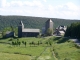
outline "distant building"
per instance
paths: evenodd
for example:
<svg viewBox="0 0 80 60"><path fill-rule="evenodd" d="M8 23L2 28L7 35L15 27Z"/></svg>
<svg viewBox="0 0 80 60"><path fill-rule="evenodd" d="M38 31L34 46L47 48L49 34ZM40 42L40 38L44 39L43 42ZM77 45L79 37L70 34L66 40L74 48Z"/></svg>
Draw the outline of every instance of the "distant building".
<svg viewBox="0 0 80 60"><path fill-rule="evenodd" d="M62 26L62 25L58 27L57 27L54 33L54 34L59 35L64 35L66 31L67 27L66 26Z"/></svg>
<svg viewBox="0 0 80 60"><path fill-rule="evenodd" d="M66 26L62 26L62 25L58 27L58 30L63 31L65 32L67 28Z"/></svg>
<svg viewBox="0 0 80 60"><path fill-rule="evenodd" d="M50 29L52 30L52 36L53 34L53 21L50 19L46 21L45 26L45 34L49 28Z"/></svg>
<svg viewBox="0 0 80 60"><path fill-rule="evenodd" d="M40 31L40 29L34 29L24 28L24 25L22 21L20 21L18 28L18 37L37 37L35 36L39 35Z"/></svg>
<svg viewBox="0 0 80 60"><path fill-rule="evenodd" d="M42 27L42 35L45 34L45 27Z"/></svg>
<svg viewBox="0 0 80 60"><path fill-rule="evenodd" d="M13 33L15 32L7 31L4 37L8 38L9 37L14 37L15 34Z"/></svg>

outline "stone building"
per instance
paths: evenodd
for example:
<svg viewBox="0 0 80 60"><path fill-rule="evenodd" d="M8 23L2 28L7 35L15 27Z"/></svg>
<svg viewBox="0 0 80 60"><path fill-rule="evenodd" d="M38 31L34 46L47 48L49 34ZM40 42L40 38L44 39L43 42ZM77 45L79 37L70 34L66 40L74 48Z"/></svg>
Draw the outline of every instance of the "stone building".
<svg viewBox="0 0 80 60"><path fill-rule="evenodd" d="M24 25L22 21L20 21L18 28L18 37L37 37L35 36L39 35L40 31L40 29L36 29L24 28Z"/></svg>
<svg viewBox="0 0 80 60"><path fill-rule="evenodd" d="M60 36L65 34L67 27L68 26L66 26L61 25L57 27L54 33L56 35L60 35Z"/></svg>
<svg viewBox="0 0 80 60"><path fill-rule="evenodd" d="M50 19L46 21L45 26L45 34L49 28L52 32L52 36L53 34L53 21Z"/></svg>

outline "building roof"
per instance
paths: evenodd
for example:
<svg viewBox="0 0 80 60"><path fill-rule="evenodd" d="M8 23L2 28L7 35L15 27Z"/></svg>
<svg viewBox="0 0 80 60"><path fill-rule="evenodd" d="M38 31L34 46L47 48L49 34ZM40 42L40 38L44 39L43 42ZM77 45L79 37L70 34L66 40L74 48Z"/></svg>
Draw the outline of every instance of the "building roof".
<svg viewBox="0 0 80 60"><path fill-rule="evenodd" d="M66 32L62 31L59 31L59 33L64 34Z"/></svg>
<svg viewBox="0 0 80 60"><path fill-rule="evenodd" d="M14 32L8 31L7 30L6 34L9 34Z"/></svg>
<svg viewBox="0 0 80 60"><path fill-rule="evenodd" d="M22 32L40 32L40 29L23 29Z"/></svg>
<svg viewBox="0 0 80 60"><path fill-rule="evenodd" d="M24 25L22 21L20 21L19 25L20 23L20 25Z"/></svg>
<svg viewBox="0 0 80 60"><path fill-rule="evenodd" d="M50 21L51 22L52 22L51 18Z"/></svg>
<svg viewBox="0 0 80 60"><path fill-rule="evenodd" d="M45 22L54 22L50 19L49 19Z"/></svg>

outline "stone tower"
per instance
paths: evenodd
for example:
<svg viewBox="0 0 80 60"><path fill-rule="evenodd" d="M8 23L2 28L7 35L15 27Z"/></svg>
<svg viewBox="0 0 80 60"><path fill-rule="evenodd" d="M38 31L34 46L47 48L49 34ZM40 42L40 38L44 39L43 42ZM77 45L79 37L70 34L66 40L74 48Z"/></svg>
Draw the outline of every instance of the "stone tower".
<svg viewBox="0 0 80 60"><path fill-rule="evenodd" d="M22 37L22 30L24 29L24 25L22 21L20 21L18 28L18 37Z"/></svg>
<svg viewBox="0 0 80 60"><path fill-rule="evenodd" d="M45 34L49 28L50 29L52 30L52 36L53 34L53 21L50 19L46 21L45 26Z"/></svg>

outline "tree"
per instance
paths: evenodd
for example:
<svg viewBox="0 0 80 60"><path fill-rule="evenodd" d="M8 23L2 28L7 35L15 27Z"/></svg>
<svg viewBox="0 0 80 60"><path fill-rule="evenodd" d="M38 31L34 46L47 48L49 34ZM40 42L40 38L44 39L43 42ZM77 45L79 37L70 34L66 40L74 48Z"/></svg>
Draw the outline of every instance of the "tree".
<svg viewBox="0 0 80 60"><path fill-rule="evenodd" d="M49 41L49 45L52 46L52 42Z"/></svg>
<svg viewBox="0 0 80 60"><path fill-rule="evenodd" d="M65 33L65 35L66 37L77 38L79 39L80 37L80 22L76 22L78 23L72 23L67 29Z"/></svg>
<svg viewBox="0 0 80 60"><path fill-rule="evenodd" d="M44 43L47 44L48 47L48 42Z"/></svg>
<svg viewBox="0 0 80 60"><path fill-rule="evenodd" d="M24 42L25 46L26 48L26 42Z"/></svg>
<svg viewBox="0 0 80 60"><path fill-rule="evenodd" d="M13 26L9 26L11 27L11 31L15 32L14 31L14 30Z"/></svg>
<svg viewBox="0 0 80 60"><path fill-rule="evenodd" d="M29 45L30 43L30 47L32 43L30 41Z"/></svg>
<svg viewBox="0 0 80 60"><path fill-rule="evenodd" d="M5 38L5 31L3 29L2 34L2 38Z"/></svg>
<svg viewBox="0 0 80 60"><path fill-rule="evenodd" d="M21 42L18 42L19 46L21 45Z"/></svg>
<svg viewBox="0 0 80 60"><path fill-rule="evenodd" d="M24 41L21 42L24 44Z"/></svg>
<svg viewBox="0 0 80 60"><path fill-rule="evenodd" d="M14 45L17 46L17 42L15 40Z"/></svg>
<svg viewBox="0 0 80 60"><path fill-rule="evenodd" d="M12 45L16 45L15 44L12 40Z"/></svg>
<svg viewBox="0 0 80 60"><path fill-rule="evenodd" d="M51 29L49 28L48 27L46 34L48 35L46 36L51 36L53 34Z"/></svg>
<svg viewBox="0 0 80 60"><path fill-rule="evenodd" d="M38 40L38 46L40 44Z"/></svg>

